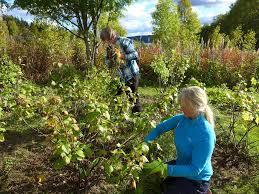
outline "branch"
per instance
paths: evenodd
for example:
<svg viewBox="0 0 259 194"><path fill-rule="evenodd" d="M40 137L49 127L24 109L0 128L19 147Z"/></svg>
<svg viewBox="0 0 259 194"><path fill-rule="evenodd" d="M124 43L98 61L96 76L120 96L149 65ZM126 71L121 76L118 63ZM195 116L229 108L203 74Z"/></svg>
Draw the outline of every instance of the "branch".
<svg viewBox="0 0 259 194"><path fill-rule="evenodd" d="M80 15L81 13L82 22L81 20L82 24L83 28L84 26L84 30L88 31L92 23L92 21L89 22L89 25L88 23L88 19L86 10L84 13L81 9L80 12L78 14Z"/></svg>
<svg viewBox="0 0 259 194"><path fill-rule="evenodd" d="M79 25L75 23L66 16L65 15L61 15L61 17L62 17L73 25L79 28Z"/></svg>
<svg viewBox="0 0 259 194"><path fill-rule="evenodd" d="M256 125L252 125L252 123L250 123L251 125L247 130L243 136L240 140L237 145L238 146L248 134Z"/></svg>
<svg viewBox="0 0 259 194"><path fill-rule="evenodd" d="M235 139L235 133L234 128L236 119L235 114L235 107L233 104L232 109L232 116L229 126L230 130L230 134L232 134L234 139Z"/></svg>
<svg viewBox="0 0 259 194"><path fill-rule="evenodd" d="M142 134L143 131L140 132L131 136L122 143L121 146L123 146L127 144L127 143L133 139L135 139L137 137L141 134Z"/></svg>
<svg viewBox="0 0 259 194"><path fill-rule="evenodd" d="M251 142L247 145L249 146L255 143L259 142L258 140ZM255 145L254 147L256 147Z"/></svg>
<svg viewBox="0 0 259 194"><path fill-rule="evenodd" d="M87 136L86 139L88 140L87 143L91 143L95 140L96 136L100 133L96 132L98 133L94 133L94 135L92 135L92 137ZM90 134L89 133L89 135L90 135Z"/></svg>
<svg viewBox="0 0 259 194"><path fill-rule="evenodd" d="M79 25L78 27L81 32L83 32L84 31L81 18L79 12L75 12L76 16L77 22Z"/></svg>
<svg viewBox="0 0 259 194"><path fill-rule="evenodd" d="M78 35L68 28L64 26L61 22L56 19L53 18L58 24L71 33L75 36L83 40L85 40L80 36Z"/></svg>

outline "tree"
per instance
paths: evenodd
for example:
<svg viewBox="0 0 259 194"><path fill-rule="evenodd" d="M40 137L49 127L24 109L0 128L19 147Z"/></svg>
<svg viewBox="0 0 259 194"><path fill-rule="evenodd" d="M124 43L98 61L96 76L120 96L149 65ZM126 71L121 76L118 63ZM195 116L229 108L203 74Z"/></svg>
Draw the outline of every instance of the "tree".
<svg viewBox="0 0 259 194"><path fill-rule="evenodd" d="M256 40L255 35L257 34L253 31L251 30L246 34L244 36L242 48L245 50L254 50L256 45Z"/></svg>
<svg viewBox="0 0 259 194"><path fill-rule="evenodd" d="M242 30L242 27L240 26L238 26L235 30L231 32L230 36L231 42L231 46L233 47L237 47L241 48L243 43L243 34L244 34Z"/></svg>
<svg viewBox="0 0 259 194"><path fill-rule="evenodd" d="M179 39L180 24L179 15L177 9L177 5L171 0L159 0L157 5L156 6L156 11L152 14L153 22L153 29L154 39L161 42L163 48L166 49L171 49L176 47Z"/></svg>
<svg viewBox="0 0 259 194"><path fill-rule="evenodd" d="M95 63L96 56L96 52L98 45L98 23L103 13L110 12L120 12L124 6L130 4L133 0L86 0L82 1L66 0L59 0L55 1L51 0L15 0L15 5L27 10L33 15L50 19L54 21L67 30L76 36L84 41L86 48L86 62L91 64L92 67ZM72 30L74 27L77 31L76 32ZM85 65L85 70L87 69L87 65Z"/></svg>
<svg viewBox="0 0 259 194"><path fill-rule="evenodd" d="M181 34L180 32L181 39L180 37L182 47L185 48L189 48L190 46L190 44L197 44L198 42L198 33L200 32L201 26L201 25L198 19L197 14L192 11L192 6L190 0L182 0L179 2L178 9L180 17L181 25Z"/></svg>
<svg viewBox="0 0 259 194"><path fill-rule="evenodd" d="M218 16L217 19L210 25L214 30L219 24L220 26L222 34L223 33L230 35L240 26L242 26L243 35L249 33L250 30L254 31L256 35L255 35L257 43L255 48L259 48L259 0L237 0L234 4L233 3L229 12L223 15Z"/></svg>
<svg viewBox="0 0 259 194"><path fill-rule="evenodd" d="M200 41L204 46L207 45L211 34L212 34L213 30L214 30L212 26L207 24L206 24L201 28L200 37Z"/></svg>
<svg viewBox="0 0 259 194"><path fill-rule="evenodd" d="M19 34L19 28L15 21L16 20L11 20L7 21L7 22L9 33L11 36L15 36Z"/></svg>
<svg viewBox="0 0 259 194"><path fill-rule="evenodd" d="M210 46L215 48L219 48L223 46L224 46L224 34L221 34L220 31L220 26L217 26L213 32L210 38Z"/></svg>
<svg viewBox="0 0 259 194"><path fill-rule="evenodd" d="M121 25L119 21L119 18L123 15L117 13L113 13L109 12L108 14L108 12L103 14L102 15L100 18L98 25L98 29L100 29L104 28L108 26L115 30L118 34L118 35L123 36L125 36L127 33L126 29L122 26Z"/></svg>
<svg viewBox="0 0 259 194"><path fill-rule="evenodd" d="M196 34L200 32L201 25L198 18L197 14L192 11L192 6L190 2L190 0L181 0L178 7L180 15L180 19L182 23L188 30L194 34Z"/></svg>

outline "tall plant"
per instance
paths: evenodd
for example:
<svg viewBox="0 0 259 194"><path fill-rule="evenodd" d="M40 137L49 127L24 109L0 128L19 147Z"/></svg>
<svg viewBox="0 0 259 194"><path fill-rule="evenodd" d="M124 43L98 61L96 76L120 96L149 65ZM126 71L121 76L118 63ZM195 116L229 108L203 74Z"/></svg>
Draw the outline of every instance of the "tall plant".
<svg viewBox="0 0 259 194"><path fill-rule="evenodd" d="M177 6L176 3L170 0L159 0L157 5L156 6L156 11L152 14L153 22L153 29L154 39L160 42L161 42L163 49L165 50L169 49L169 53L171 49L176 47L179 39L180 25L179 15L177 10Z"/></svg>
<svg viewBox="0 0 259 194"><path fill-rule="evenodd" d="M180 40L182 48L185 49L189 48L192 45L197 45L198 43L198 35L196 35L200 32L201 26L200 22L199 22L197 14L193 12L192 7L190 0L181 0L179 3L178 8L180 17L181 25L181 31L180 36L181 36Z"/></svg>

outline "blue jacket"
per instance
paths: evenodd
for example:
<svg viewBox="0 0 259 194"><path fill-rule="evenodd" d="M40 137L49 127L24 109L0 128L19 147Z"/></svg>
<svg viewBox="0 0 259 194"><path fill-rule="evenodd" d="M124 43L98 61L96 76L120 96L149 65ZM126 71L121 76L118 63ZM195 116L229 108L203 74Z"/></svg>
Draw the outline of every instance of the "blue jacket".
<svg viewBox="0 0 259 194"><path fill-rule="evenodd" d="M179 114L169 119L164 121L158 125L146 136L145 141L147 142L153 140L163 133L174 129L174 141L176 148L177 154L176 165L168 165L168 176L179 177L183 177L194 180L204 180L209 181L213 173L211 161L212 154L215 146L216 138L214 130L210 123L206 119L202 113L194 119L187 118L183 114Z"/></svg>

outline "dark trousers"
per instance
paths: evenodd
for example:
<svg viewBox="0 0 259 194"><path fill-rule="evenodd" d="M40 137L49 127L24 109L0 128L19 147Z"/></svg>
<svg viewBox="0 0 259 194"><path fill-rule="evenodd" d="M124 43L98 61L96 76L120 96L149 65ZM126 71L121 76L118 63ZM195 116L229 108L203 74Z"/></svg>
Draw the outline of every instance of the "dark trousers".
<svg viewBox="0 0 259 194"><path fill-rule="evenodd" d="M142 107L139 100L138 90L139 80L139 76L134 76L134 77L126 82L125 85L131 88L132 93L136 95L136 102L135 100L134 105L132 109L133 114L135 112L142 112ZM119 88L118 89L117 95L120 95L123 91L121 87ZM129 100L132 102L134 100L131 96L129 92L127 92L128 97L129 95Z"/></svg>
<svg viewBox="0 0 259 194"><path fill-rule="evenodd" d="M209 181L200 181L192 180L182 177L167 177L163 182L162 184L163 194L207 194L209 190ZM172 162L168 162L169 165L175 165L175 161L170 161Z"/></svg>

